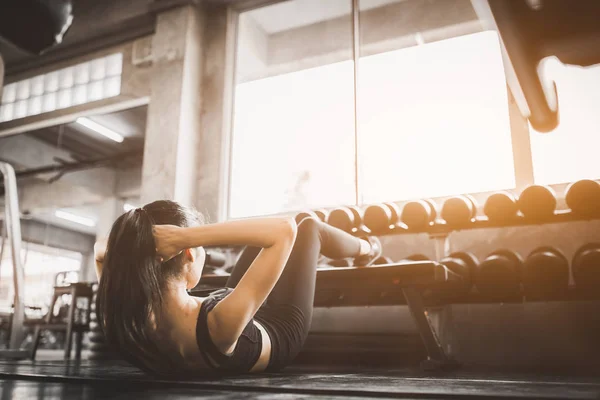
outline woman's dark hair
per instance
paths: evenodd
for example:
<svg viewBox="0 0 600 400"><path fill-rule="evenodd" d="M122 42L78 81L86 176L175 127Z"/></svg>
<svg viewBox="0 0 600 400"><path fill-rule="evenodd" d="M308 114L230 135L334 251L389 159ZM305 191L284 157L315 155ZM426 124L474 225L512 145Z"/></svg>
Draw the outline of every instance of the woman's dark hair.
<svg viewBox="0 0 600 400"><path fill-rule="evenodd" d="M172 201L161 200L127 212L122 215L114 222L108 240L97 296L97 315L109 345L115 348L126 360L143 369L159 373L177 367L175 360L162 352L156 341L156 331L160 324L160 311L163 304L163 292L168 280L179 277L182 272L183 261L182 254L162 264L157 258L155 242L153 235L153 225L174 225L184 227L193 226L203 223L202 217L195 211Z"/></svg>

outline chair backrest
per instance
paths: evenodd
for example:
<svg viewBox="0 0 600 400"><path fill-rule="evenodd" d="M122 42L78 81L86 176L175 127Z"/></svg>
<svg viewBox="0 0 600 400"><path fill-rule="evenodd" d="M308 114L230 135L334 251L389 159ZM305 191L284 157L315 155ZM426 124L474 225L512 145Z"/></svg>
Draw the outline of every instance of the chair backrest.
<svg viewBox="0 0 600 400"><path fill-rule="evenodd" d="M55 275L54 286L68 286L73 283L77 283L79 280L79 272L77 271L61 271Z"/></svg>

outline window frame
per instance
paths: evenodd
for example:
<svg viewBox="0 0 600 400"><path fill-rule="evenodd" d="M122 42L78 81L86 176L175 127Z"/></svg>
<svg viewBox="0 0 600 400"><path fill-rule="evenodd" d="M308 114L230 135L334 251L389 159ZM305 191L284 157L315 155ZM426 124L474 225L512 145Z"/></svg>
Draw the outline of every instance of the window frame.
<svg viewBox="0 0 600 400"><path fill-rule="evenodd" d="M236 56L238 40L238 27L240 14L256 9L283 2L288 0L248 0L228 6L228 16L226 50L228 62L225 68L229 69L229 83L225 95L228 109L226 113L226 154L222 169L223 173L221 178L224 183L220 198L226 202L225 206L220 208L223 212L218 219L226 220L231 218L231 178L234 128L236 73ZM519 108L518 94L513 93L506 70L512 68L509 57L502 44L501 48L507 85L509 122L513 155L513 165L515 184L515 188L504 188L508 190L514 190L519 192L526 187L535 183L533 172L533 161L528 120L521 112ZM360 0L346 0L351 4L352 32L352 45L354 72L354 96L353 101L355 105L354 121L355 133L355 205L362 205L360 187L360 160L359 153L360 143L358 129L358 119L357 88L359 76L360 42ZM486 30L495 30L498 34L501 41L502 39L498 30L488 26ZM449 197L444 195L440 199ZM387 201L399 202L391 199Z"/></svg>

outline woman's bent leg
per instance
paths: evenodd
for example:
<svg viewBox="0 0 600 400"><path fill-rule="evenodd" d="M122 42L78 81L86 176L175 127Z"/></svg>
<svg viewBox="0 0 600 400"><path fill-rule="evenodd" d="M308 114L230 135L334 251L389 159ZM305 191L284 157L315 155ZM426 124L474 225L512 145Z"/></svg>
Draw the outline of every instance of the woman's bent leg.
<svg viewBox="0 0 600 400"><path fill-rule="evenodd" d="M278 281L267 300L267 307L257 315L268 325L272 344L272 351L268 371L275 371L279 370L292 361L301 349L308 334L312 319L315 290L317 263L320 253L330 258L359 257L361 250L361 243L360 239L320 221L312 219L305 219L299 224L296 240L287 263Z"/></svg>
<svg viewBox="0 0 600 400"><path fill-rule="evenodd" d="M246 247L240 254L232 271L226 283L226 287L231 288L235 288L243 276L250 266L261 250L261 248L257 247Z"/></svg>

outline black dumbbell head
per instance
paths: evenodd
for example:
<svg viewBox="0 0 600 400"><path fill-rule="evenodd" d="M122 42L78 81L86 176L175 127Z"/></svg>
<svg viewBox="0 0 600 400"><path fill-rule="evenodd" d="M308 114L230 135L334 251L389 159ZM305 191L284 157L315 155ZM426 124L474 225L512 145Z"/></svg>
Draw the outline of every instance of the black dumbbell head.
<svg viewBox="0 0 600 400"><path fill-rule="evenodd" d="M418 200L416 201L411 201L405 204L402 210L400 218L402 222L412 229L423 229L430 225L436 217L437 212L434 203L426 200Z"/></svg>
<svg viewBox="0 0 600 400"><path fill-rule="evenodd" d="M460 195L449 198L445 201L442 207L441 217L450 225L459 226L465 225L472 221L477 212L477 205L475 201L471 196L465 195Z"/></svg>
<svg viewBox="0 0 600 400"><path fill-rule="evenodd" d="M507 295L513 295L519 292L520 287L522 266L523 260L517 253L509 250L497 250L489 255L487 258L478 265L474 278L475 284L480 294L484 296L499 297Z"/></svg>
<svg viewBox="0 0 600 400"><path fill-rule="evenodd" d="M323 209L316 209L318 210L314 210L315 215L322 221L325 222L327 221L328 214L329 214L327 210Z"/></svg>
<svg viewBox="0 0 600 400"><path fill-rule="evenodd" d="M328 217L327 223L337 228L347 232L351 232L353 228L357 226L356 215L351 208L345 207L340 207L332 210Z"/></svg>
<svg viewBox="0 0 600 400"><path fill-rule="evenodd" d="M556 194L550 187L537 185L532 185L523 190L517 202L519 208L525 217L540 220L546 220L552 217L556 209L557 203Z"/></svg>
<svg viewBox="0 0 600 400"><path fill-rule="evenodd" d="M490 221L501 222L513 219L517 216L518 212L517 200L516 200L515 196L508 192L498 192L489 196L484 205L484 213Z"/></svg>
<svg viewBox="0 0 600 400"><path fill-rule="evenodd" d="M596 291L600 290L600 243L588 243L577 250L572 259L572 271L574 280L577 288L587 290L591 289Z"/></svg>
<svg viewBox="0 0 600 400"><path fill-rule="evenodd" d="M382 265L393 264L393 260L391 258L383 256L381 256L374 260L373 265Z"/></svg>
<svg viewBox="0 0 600 400"><path fill-rule="evenodd" d="M430 261L430 259L426 256L422 254L418 253L416 254L409 255L409 256L404 258L403 261Z"/></svg>
<svg viewBox="0 0 600 400"><path fill-rule="evenodd" d="M367 207L364 213L363 221L365 225L369 229L374 232L382 232L390 227L394 222L394 213L387 204L377 204L375 205L371 205Z"/></svg>
<svg viewBox="0 0 600 400"><path fill-rule="evenodd" d="M374 232L382 232L397 224L399 220L400 211L398 207L395 203L384 203L368 206L365 210L362 219L364 225Z"/></svg>
<svg viewBox="0 0 600 400"><path fill-rule="evenodd" d="M548 296L563 293L567 290L569 281L569 261L560 250L550 246L545 246L534 249L528 256L524 262L523 267L523 283L526 294Z"/></svg>
<svg viewBox="0 0 600 400"><path fill-rule="evenodd" d="M351 260L347 258L342 259L332 260L331 260L326 264L333 267L339 267L337 268L346 267L350 267L353 265Z"/></svg>
<svg viewBox="0 0 600 400"><path fill-rule="evenodd" d="M467 252L455 252L446 257L439 262L444 265L451 271L455 273L461 277L467 289L471 284L472 280L472 276L477 265L478 265L478 261L476 257L472 254Z"/></svg>
<svg viewBox="0 0 600 400"><path fill-rule="evenodd" d="M299 213L298 213L295 218L296 223L298 224L303 220L306 218L310 218L319 219L316 213L312 211L304 211Z"/></svg>
<svg viewBox="0 0 600 400"><path fill-rule="evenodd" d="M566 191L565 199L568 206L573 212L579 215L591 217L600 215L600 183L592 180L581 180L570 184Z"/></svg>

